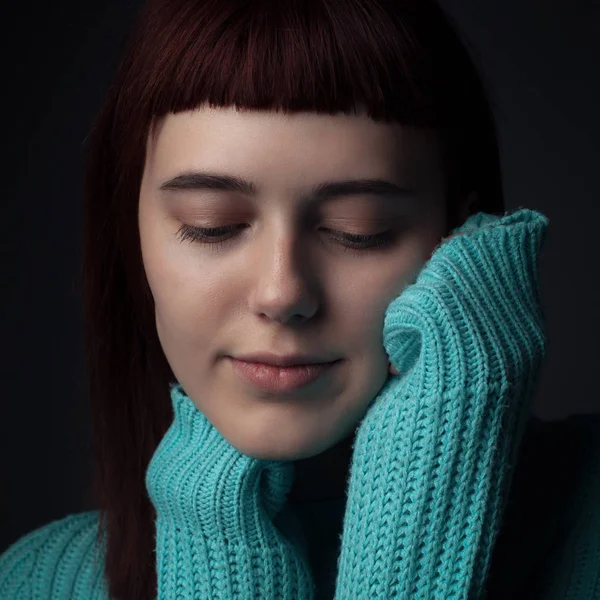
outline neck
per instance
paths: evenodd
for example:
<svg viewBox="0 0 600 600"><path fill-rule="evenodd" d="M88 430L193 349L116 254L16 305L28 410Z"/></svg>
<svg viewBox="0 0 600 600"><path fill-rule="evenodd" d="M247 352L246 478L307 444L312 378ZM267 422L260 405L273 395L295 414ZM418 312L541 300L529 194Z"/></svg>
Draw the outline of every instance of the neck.
<svg viewBox="0 0 600 600"><path fill-rule="evenodd" d="M321 454L294 462L294 481L287 500L294 504L339 499L344 498L346 494L347 482L352 453L352 446L355 436L354 432Z"/></svg>

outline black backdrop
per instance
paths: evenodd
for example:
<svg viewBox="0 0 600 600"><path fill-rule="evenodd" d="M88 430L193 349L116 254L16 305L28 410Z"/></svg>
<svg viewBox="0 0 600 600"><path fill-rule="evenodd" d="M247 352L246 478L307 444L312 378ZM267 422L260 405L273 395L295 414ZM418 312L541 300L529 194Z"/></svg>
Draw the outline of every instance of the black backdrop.
<svg viewBox="0 0 600 600"><path fill-rule="evenodd" d="M99 107L119 55L124 35L140 2L129 0L90 2L30 0L2 7L2 128L1 243L2 283L1 292L2 385L0 424L0 552L26 532L71 513L94 509L84 497L90 473L90 418L84 384L79 297L75 279L81 248L80 234L82 145L93 117ZM507 207L525 206L543 211L551 220L542 268L542 283L550 334L550 349L534 405L535 415L553 420L575 413L600 412L599 370L600 253L598 247L600 208L600 2L596 0L441 0L473 44L498 107Z"/></svg>

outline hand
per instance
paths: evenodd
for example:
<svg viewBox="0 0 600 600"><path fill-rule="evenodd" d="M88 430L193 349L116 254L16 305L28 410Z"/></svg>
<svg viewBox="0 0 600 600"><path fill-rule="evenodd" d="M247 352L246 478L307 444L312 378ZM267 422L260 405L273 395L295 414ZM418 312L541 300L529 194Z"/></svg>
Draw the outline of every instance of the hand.
<svg viewBox="0 0 600 600"><path fill-rule="evenodd" d="M393 354L398 347L391 348L390 341L395 337L402 322L402 308L416 309L415 301L435 304L434 319L438 326L458 320L458 331L468 330L483 337L483 344L492 355L494 347L500 345L511 353L503 360L519 362L518 353L533 345L543 355L545 351L545 329L540 307L537 274L537 253L543 243L548 220L539 213L523 209L501 217L480 213L471 217L438 245L412 285L390 304L386 313L384 332L384 345L390 358L389 369L392 375L400 375L402 359L394 360ZM485 318L486 307L500 312L494 324ZM482 273L479 255L486 256ZM411 335L404 328L401 336ZM463 240L451 241L463 235ZM527 368L522 363L516 368ZM510 308L506 304L515 301Z"/></svg>
<svg viewBox="0 0 600 600"><path fill-rule="evenodd" d="M399 370L393 365L391 361L388 361L388 370L389 372L392 376L396 376L400 374ZM441 243L443 243L448 241L452 238L456 236L464 235L464 233L454 233L444 238L443 239ZM435 250L431 252L430 259L431 257L435 251ZM439 247L439 243L437 247L438 249Z"/></svg>
<svg viewBox="0 0 600 600"><path fill-rule="evenodd" d="M353 450L335 600L449 599L483 598L485 580L508 491L509 475L524 420L545 352L546 336L538 289L538 254L544 241L548 219L535 211L523 209L501 217L477 213L438 246L415 280L386 308L382 344L398 376L390 377L373 400L357 429Z"/></svg>

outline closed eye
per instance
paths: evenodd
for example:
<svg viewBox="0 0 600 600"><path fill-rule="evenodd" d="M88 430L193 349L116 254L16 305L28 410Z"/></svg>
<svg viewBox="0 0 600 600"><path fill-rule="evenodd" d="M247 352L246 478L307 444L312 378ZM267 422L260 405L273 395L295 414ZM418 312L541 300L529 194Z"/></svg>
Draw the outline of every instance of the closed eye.
<svg viewBox="0 0 600 600"><path fill-rule="evenodd" d="M380 248L390 244L395 238L396 232L390 230L374 234L353 234L324 228L324 231L329 232L332 238L344 246L353 249L362 250L366 250L374 248ZM184 223L177 233L178 237L183 241L187 240L204 244L215 245L223 244L232 239L233 235L238 228L246 226L235 225L231 225L213 228L205 228L190 226Z"/></svg>

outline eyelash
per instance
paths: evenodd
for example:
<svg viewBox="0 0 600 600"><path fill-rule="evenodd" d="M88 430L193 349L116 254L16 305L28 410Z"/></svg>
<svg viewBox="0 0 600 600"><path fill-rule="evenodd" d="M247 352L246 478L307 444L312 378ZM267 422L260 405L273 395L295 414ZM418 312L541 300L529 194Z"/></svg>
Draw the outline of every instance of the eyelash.
<svg viewBox="0 0 600 600"><path fill-rule="evenodd" d="M346 250L356 251L360 252L384 247L390 244L394 238L394 231L387 231L378 234L370 235L359 235L336 232L339 236L331 236L338 239L343 238L345 242L340 242L341 246ZM231 232L238 226L234 225L212 228L205 228L193 227L183 223L177 234L182 241L188 240L192 242L198 242L211 245L213 247L222 245L231 239L230 237L223 239L214 239Z"/></svg>

